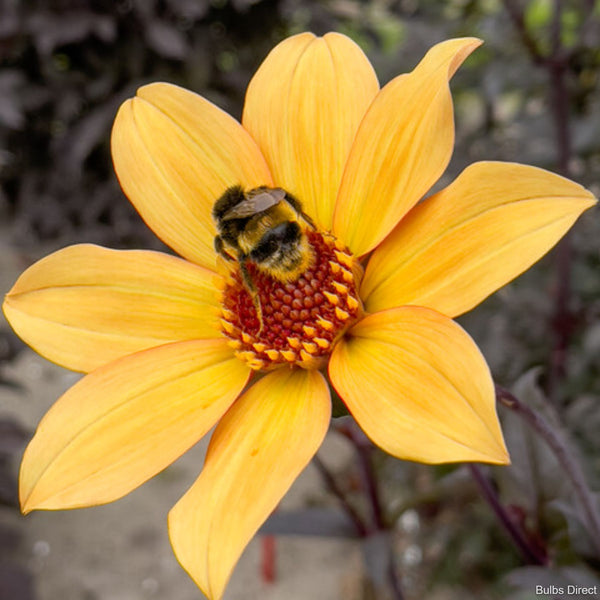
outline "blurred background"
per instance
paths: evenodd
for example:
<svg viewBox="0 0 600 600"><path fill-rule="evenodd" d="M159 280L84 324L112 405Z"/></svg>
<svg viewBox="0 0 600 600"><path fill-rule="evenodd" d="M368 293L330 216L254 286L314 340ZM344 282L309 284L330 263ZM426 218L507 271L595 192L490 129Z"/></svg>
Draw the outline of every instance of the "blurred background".
<svg viewBox="0 0 600 600"><path fill-rule="evenodd" d="M564 173L600 195L600 2L589 0L334 0L318 2L309 0L0 0L0 291L5 294L25 267L49 252L74 242L92 242L112 247L164 249L127 202L114 176L109 149L110 130L117 107L142 84L162 79L193 89L240 119L247 83L270 49L284 37L308 29L320 35L333 29L351 36L371 59L382 85L397 74L412 69L430 46L448 37L477 36L485 41L452 79L457 131L455 155L439 186L446 184L470 162L485 159L521 162ZM514 545L466 466L429 467L396 461L369 448L367 458L385 523L380 536L359 537L341 523L340 494L368 520L374 507L360 468L360 442L333 431L319 455L321 464L309 467L284 501L271 531L293 530L295 535L256 538L243 556L225 598L349 600L578 598L566 586L600 587L598 540L591 539L581 502L545 441L511 411L499 410L514 465L508 468L480 470L494 497L535 552L528 557ZM188 600L202 596L173 559L166 532L166 513L202 468L203 444L130 496L109 506L77 511L20 516L16 507L16 477L21 451L46 409L78 376L53 366L24 347L4 320L0 320L0 600L137 600L156 598ZM566 243L460 321L481 346L497 382L513 391L550 423L582 469L593 504L600 488L600 232L598 209L589 210L578 222ZM311 519L317 512L328 517L317 527ZM389 560L400 584L389 583Z"/></svg>

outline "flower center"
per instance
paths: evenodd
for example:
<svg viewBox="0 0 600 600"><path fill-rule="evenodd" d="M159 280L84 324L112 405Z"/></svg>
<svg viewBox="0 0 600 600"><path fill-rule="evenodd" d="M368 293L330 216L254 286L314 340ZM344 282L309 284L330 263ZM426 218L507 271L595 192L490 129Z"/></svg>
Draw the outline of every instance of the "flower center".
<svg viewBox="0 0 600 600"><path fill-rule="evenodd" d="M313 257L305 271L294 281L281 281L262 271L252 261L245 264L255 290L253 295L245 286L238 267L231 272L222 294L222 311L221 326L237 356L256 370L269 370L281 366L295 364L304 368L319 368L323 366L336 341L357 318L361 307L357 292L355 269L359 268L351 253L331 235L308 229L306 235Z"/></svg>

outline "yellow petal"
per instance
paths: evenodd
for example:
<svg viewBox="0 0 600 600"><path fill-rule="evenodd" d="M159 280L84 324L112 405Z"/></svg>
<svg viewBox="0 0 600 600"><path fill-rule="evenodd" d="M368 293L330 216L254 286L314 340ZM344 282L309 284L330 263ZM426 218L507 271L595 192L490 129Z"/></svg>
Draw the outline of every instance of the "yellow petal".
<svg viewBox="0 0 600 600"><path fill-rule="evenodd" d="M389 453L400 458L428 463L475 461L505 464L508 458L495 410L495 397L493 384L486 362L473 341L463 329L447 317L424 307L402 307L369 315L352 328L335 348L330 361L329 372L332 383L361 427L373 442Z"/></svg>
<svg viewBox="0 0 600 600"><path fill-rule="evenodd" d="M176 86L163 83L154 83L139 89L136 97L125 102L119 110L114 124L111 143L115 169L123 190L145 221L162 240L184 257L200 265L214 268L215 258L213 243L215 230L211 215L212 206L227 187L238 184L249 188L271 184L271 177L263 157L255 143L238 122L217 107L200 96Z"/></svg>
<svg viewBox="0 0 600 600"><path fill-rule="evenodd" d="M369 312L410 304L430 307L451 317L459 315L475 306L489 295L524 271L548 251L568 230L581 213L595 203L592 194L576 183L541 169L517 164L493 162L481 162L468 167L451 185L415 207L373 254L367 268L361 289L361 295Z"/></svg>
<svg viewBox="0 0 600 600"><path fill-rule="evenodd" d="M175 257L152 251L117 251L91 245L77 245L60 250L34 264L22 274L6 297L3 307L7 319L21 338L43 356L70 369L87 372L120 357L140 350L178 340L218 337L216 326L216 306L215 273Z"/></svg>
<svg viewBox="0 0 600 600"><path fill-rule="evenodd" d="M293 193L302 203L305 210L322 229L331 230L334 205L344 166L359 123L379 88L376 76L368 60L358 46L346 36L336 33L330 33L321 38L307 32L287 39L272 50L252 80L248 88L242 123L258 143L268 162L276 184Z"/></svg>
<svg viewBox="0 0 600 600"><path fill-rule="evenodd" d="M171 541L178 560L210 600L219 600L235 565L244 548L318 449L327 431L331 412L329 391L322 375L316 371L292 370L282 368L269 374L252 386L234 405L221 420L211 440L203 471L196 482L172 510L169 516L169 529Z"/></svg>
<svg viewBox="0 0 600 600"><path fill-rule="evenodd" d="M106 503L123 496L166 467L199 440L215 423L233 402L248 380L250 370L234 356L223 339L180 342L159 347L125 357L98 369L81 380L59 399L42 420L34 437L24 454L20 475L20 496L22 510L72 508Z"/></svg>
<svg viewBox="0 0 600 600"><path fill-rule="evenodd" d="M356 255L363 255L380 243L406 213L429 189L445 170L451 156L454 142L453 108L448 81L466 58L481 42L473 37L446 41L434 46L410 74L399 76L386 85L375 99L361 124L351 150L342 181L334 216L334 234L343 240Z"/></svg>

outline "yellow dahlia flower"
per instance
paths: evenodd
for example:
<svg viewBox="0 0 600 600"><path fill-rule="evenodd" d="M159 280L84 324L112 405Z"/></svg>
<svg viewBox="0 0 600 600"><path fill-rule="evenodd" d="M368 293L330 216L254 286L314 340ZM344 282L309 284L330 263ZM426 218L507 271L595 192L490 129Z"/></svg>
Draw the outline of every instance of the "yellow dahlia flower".
<svg viewBox="0 0 600 600"><path fill-rule="evenodd" d="M24 455L20 477L22 511L81 507L109 502L126 494L169 465L217 423L200 477L169 514L169 531L176 557L210 599L219 599L243 549L320 446L330 421L330 383L372 442L396 457L429 463L471 461L507 464L508 458L495 410L491 372L470 336L451 319L466 312L539 259L595 201L580 185L534 167L487 161L470 166L451 185L418 204L447 167L455 136L448 80L480 42L472 38L450 40L434 46L412 72L399 76L381 89L371 65L357 45L341 34L303 34L286 39L269 54L249 85L241 124L195 93L164 83L146 85L119 109L112 135L114 166L124 191L149 226L182 258L149 251L116 251L90 245L72 245L30 266L6 297L3 311L17 333L40 354L67 368L89 373L61 397L44 418ZM232 270L217 266L211 210L216 199L235 184L249 191L264 185L294 194L317 227L307 230L312 258L306 271L294 281L281 282L259 273L254 281L264 317L262 329L235 261Z"/></svg>

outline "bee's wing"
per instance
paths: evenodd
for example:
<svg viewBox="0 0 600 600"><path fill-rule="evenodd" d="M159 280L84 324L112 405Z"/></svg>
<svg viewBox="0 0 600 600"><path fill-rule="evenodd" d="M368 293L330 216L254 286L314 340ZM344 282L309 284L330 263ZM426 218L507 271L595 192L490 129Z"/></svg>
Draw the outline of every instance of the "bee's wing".
<svg viewBox="0 0 600 600"><path fill-rule="evenodd" d="M222 218L224 221L233 219L249 217L262 212L276 205L284 199L286 194L283 189L278 188L261 192L244 200L225 213Z"/></svg>

